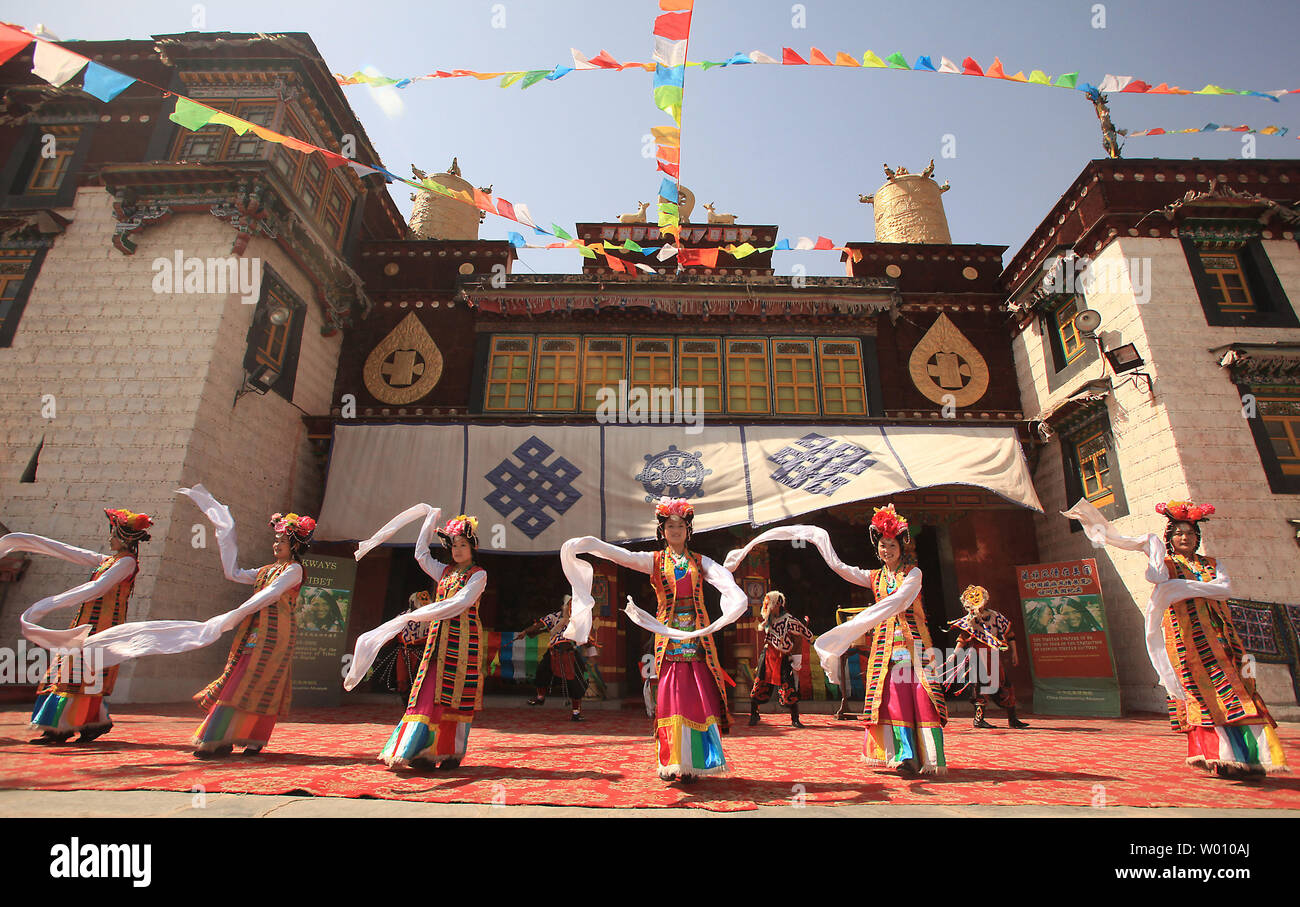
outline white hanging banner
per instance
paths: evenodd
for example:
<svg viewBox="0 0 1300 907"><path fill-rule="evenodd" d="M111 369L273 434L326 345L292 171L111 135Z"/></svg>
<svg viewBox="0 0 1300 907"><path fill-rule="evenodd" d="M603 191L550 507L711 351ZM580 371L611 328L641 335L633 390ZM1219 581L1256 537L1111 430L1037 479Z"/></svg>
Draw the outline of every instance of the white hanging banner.
<svg viewBox="0 0 1300 907"><path fill-rule="evenodd" d="M935 486L968 486L1042 512L1013 427L958 426L704 425L698 423L586 426L449 424L432 426L362 425L336 427L324 502L316 535L320 541L366 539L393 514L421 500L442 508L445 518L463 511L479 518L483 548L502 553L555 553L566 539L591 535L619 543L654 538L655 520L650 502L661 496L689 498L696 506L696 532L742 524L763 525L833 506ZM395 544L414 544L414 526L394 534Z"/></svg>

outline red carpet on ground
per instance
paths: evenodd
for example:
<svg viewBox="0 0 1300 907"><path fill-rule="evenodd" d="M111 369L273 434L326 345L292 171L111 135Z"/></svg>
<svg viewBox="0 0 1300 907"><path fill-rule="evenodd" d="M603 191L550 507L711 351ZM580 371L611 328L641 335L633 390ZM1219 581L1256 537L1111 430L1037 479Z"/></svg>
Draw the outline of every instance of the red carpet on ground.
<svg viewBox="0 0 1300 907"><path fill-rule="evenodd" d="M457 769L424 774L390 771L375 758L402 713L397 703L299 711L278 726L264 755L205 762L194 759L187 741L202 717L189 706L124 706L114 710L113 732L86 746L45 747L28 744L27 711L0 709L0 789L79 790L151 790L359 797L424 801L629 808L694 807L712 810L747 810L762 805L842 805L853 804L1147 806L1300 809L1300 776L1278 774L1260 783L1220 779L1184 766L1185 742L1160 718L1123 719L1033 718L1029 730L974 730L967 719L955 718L944 737L950 773L944 777L907 779L859 761L863 722L839 722L827 715L805 715L806 730L790 729L785 713L765 714L760 727L737 726L723 741L731 777L703 779L691 787L668 786L657 779L648 720L637 712L590 710L584 723L572 723L565 709L492 709L481 712L470 734L467 760ZM1280 729L1290 765L1300 764L1300 734L1293 725Z"/></svg>

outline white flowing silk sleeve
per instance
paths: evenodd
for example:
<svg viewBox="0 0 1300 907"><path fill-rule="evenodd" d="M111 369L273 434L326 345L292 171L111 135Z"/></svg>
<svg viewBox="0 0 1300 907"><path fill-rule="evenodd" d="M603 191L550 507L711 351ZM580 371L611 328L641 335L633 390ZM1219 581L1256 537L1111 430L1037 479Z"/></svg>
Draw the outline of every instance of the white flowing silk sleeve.
<svg viewBox="0 0 1300 907"><path fill-rule="evenodd" d="M257 581L257 570L242 570L238 568L238 553L234 522L228 507L218 502L202 484L197 484L192 488L180 488L177 492L190 498L195 505L200 509L213 525L219 549L224 574L229 580L251 585Z"/></svg>
<svg viewBox="0 0 1300 907"><path fill-rule="evenodd" d="M1218 569L1215 582L1209 583L1171 579L1165 564L1166 551L1163 540L1154 533L1140 538L1120 535L1094 506L1084 498L1068 510L1062 512L1064 516L1078 520L1088 538L1096 544L1105 544L1125 550L1142 550L1148 555L1147 580L1155 584L1145 610L1144 633L1148 656L1169 698L1184 700L1186 695L1166 649L1162 622L1165 610L1170 604L1196 597L1224 600L1231 594L1227 574Z"/></svg>
<svg viewBox="0 0 1300 907"><path fill-rule="evenodd" d="M276 579L250 597L236 609L201 622L195 621L165 620L126 623L89 636L83 647L86 651L96 650L103 651L103 667L110 667L132 659L150 655L172 655L199 649L211 644L246 618L276 601L289 590L302 583L303 573L300 564L292 563Z"/></svg>
<svg viewBox="0 0 1300 907"><path fill-rule="evenodd" d="M810 543L816 547L829 568L844 580L859 586L871 587L870 572L843 562L834 550L828 533L820 527L804 525L794 525L766 530L742 548L730 551L723 561L727 570L734 572L749 552L758 545L771 541L786 541Z"/></svg>
<svg viewBox="0 0 1300 907"><path fill-rule="evenodd" d="M704 579L721 594L722 615L706 627L693 631L686 631L669 627L657 620L655 616L637 606L629 595L624 611L636 625L655 634L677 639L688 639L709 635L739 619L748 609L748 597L735 581L730 571L707 557L701 557ZM652 565L654 555L650 555Z"/></svg>
<svg viewBox="0 0 1300 907"><path fill-rule="evenodd" d="M346 690L352 690L361 682L384 644L402 632L408 622L428 623L457 616L467 610L479 600L486 586L486 573L480 570L471 577L460 591L444 600L432 603L416 610L401 614L358 637L344 684Z"/></svg>
<svg viewBox="0 0 1300 907"><path fill-rule="evenodd" d="M434 538L441 512L439 508L435 508L425 505L428 509L428 513L421 527L414 551L415 557L422 570L436 582L440 580L448 565L434 558L430 552L430 548Z"/></svg>
<svg viewBox="0 0 1300 907"><path fill-rule="evenodd" d="M915 602L922 589L922 572L914 566L906 575L897 589L848 621L818 636L813 643L828 679L833 684L840 685L840 660L857 638L887 619L904 611Z"/></svg>
<svg viewBox="0 0 1300 907"><path fill-rule="evenodd" d="M418 519L425 519L420 534L423 546L427 548L441 511L425 503L419 503L396 515L368 539L361 542L353 556L358 562L372 549L384 543L401 529Z"/></svg>
<svg viewBox="0 0 1300 907"><path fill-rule="evenodd" d="M561 546L560 555L563 571L571 586L571 614L568 626L563 634L565 638L575 642L584 642L589 638L592 624L594 604L592 589L594 571L591 564L579 558L579 554L590 553L625 567L649 574L653 568L654 554L649 552L633 552L619 546L613 545L591 536L568 539Z"/></svg>
<svg viewBox="0 0 1300 907"><path fill-rule="evenodd" d="M45 537L28 533L15 532L0 537L0 558L14 552L22 552L52 556L86 567L98 567L107 556Z"/></svg>
<svg viewBox="0 0 1300 907"><path fill-rule="evenodd" d="M54 630L40 626L38 622L46 615L54 611L78 605L105 594L118 584L130 578L135 569L135 560L129 556L121 558L97 578L61 593L41 599L20 615L20 628L23 636L35 644L47 648L73 649L82 645L94 628L86 623L69 629Z"/></svg>

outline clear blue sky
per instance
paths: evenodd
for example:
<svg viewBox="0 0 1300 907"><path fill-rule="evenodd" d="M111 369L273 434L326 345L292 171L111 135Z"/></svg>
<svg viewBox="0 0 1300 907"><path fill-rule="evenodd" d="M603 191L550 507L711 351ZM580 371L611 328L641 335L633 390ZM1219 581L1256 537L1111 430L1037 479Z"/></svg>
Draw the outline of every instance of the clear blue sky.
<svg viewBox="0 0 1300 907"><path fill-rule="evenodd" d="M698 198L749 223L778 224L784 237L827 235L838 242L872 240L871 208L856 199L881 185L883 161L917 170L936 157L936 179L953 184L945 199L954 241L1009 245L1013 254L1089 159L1103 156L1093 109L1081 92L933 73L820 67L738 66L686 74L681 178ZM696 0L689 58L718 60L757 49L780 59L782 46L861 56L864 51L960 60L969 54L986 67L999 55L1008 71L1080 72L1080 81L1099 82L1107 72L1199 90L1206 83L1245 89L1300 88L1295 41L1300 32L1300 2L1254 0L1107 0L1104 28L1094 28L1097 3L1086 0L885 3L874 0L808 0L800 29L790 2ZM364 86L344 89L389 169L406 175L411 163L432 172L443 169L456 154L466 177L560 225L609 219L655 197L660 177L640 151L649 127L670 122L652 103L650 73L576 73L520 91L470 79L421 81L399 92L405 110L390 117ZM309 32L332 71L347 73L370 65L395 78L458 68L486 71L547 68L570 61L571 46L590 56L605 48L618 60L650 61L656 0L463 0L436 2L305 3L298 0L94 3L83 0L3 1L0 17L33 28L38 21L63 39L120 39L194 30L195 6L202 6L204 31ZM1287 138L1257 137L1258 157L1300 158L1300 94L1276 102L1247 97L1112 95L1115 125L1127 129L1200 127L1206 123L1290 126ZM1229 158L1243 153L1239 134L1132 138L1124 157ZM571 251L526 251L520 272L575 272L580 259ZM838 253L776 253L778 274L802 261L810 274L842 274ZM484 238L503 238L515 225L490 216L481 231ZM945 134L955 137L956 158L940 157ZM408 187L391 189L401 209L409 212Z"/></svg>

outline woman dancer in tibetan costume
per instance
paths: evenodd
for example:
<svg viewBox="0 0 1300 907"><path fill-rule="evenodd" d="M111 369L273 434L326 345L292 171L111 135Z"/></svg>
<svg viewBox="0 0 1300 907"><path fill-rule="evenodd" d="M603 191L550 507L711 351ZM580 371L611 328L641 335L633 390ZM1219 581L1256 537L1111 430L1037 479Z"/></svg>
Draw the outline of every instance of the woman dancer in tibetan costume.
<svg viewBox="0 0 1300 907"><path fill-rule="evenodd" d="M1251 775L1289 771L1276 730L1276 723L1258 693L1252 673L1245 669L1246 651L1233 625L1227 601L1231 594L1230 579L1214 558L1198 553L1201 541L1201 523L1216 511L1213 505L1179 501L1157 504L1156 511L1168 519L1163 539L1152 533L1143 538L1120 536L1095 507L1083 499L1063 515L1079 520L1090 540L1129 550L1145 550L1148 555L1147 579L1154 584L1146 615L1147 652L1167 693L1172 729L1187 736L1187 764L1228 776Z"/></svg>
<svg viewBox="0 0 1300 907"><path fill-rule="evenodd" d="M626 614L639 626L655 633L654 662L659 679L656 700L656 755L660 779L691 784L697 776L726 773L726 765L719 734L730 731L724 684L734 684L721 668L712 634L747 611L747 598L730 573L720 565L688 550L695 510L687 500L663 498L656 505L656 537L661 547L656 552L632 552L589 536L564 542L560 555L573 589L572 617L564 636L575 641L585 640L590 628L592 567L575 556L587 552L649 575L659 603L655 617L636 607L629 596ZM722 617L710 624L703 604L703 584L707 581L722 594Z"/></svg>
<svg viewBox="0 0 1300 907"><path fill-rule="evenodd" d="M74 648L91 633L123 624L138 568L138 543L151 539L146 530L153 524L149 516L119 509L105 510L110 525L109 544L111 554L105 555L28 533L13 533L0 538L0 557L15 551L52 555L94 569L87 583L36 603L21 616L21 627L26 638L52 649ZM82 661L69 654L56 655L37 696L30 727L42 733L30 743L46 745L61 745L79 731L78 744L91 742L109 731L113 725L103 698L113 691L118 668L107 668L102 675L92 670L94 660ZM74 605L81 606L67 631L50 631L35 624L44 613Z"/></svg>
<svg viewBox="0 0 1300 907"><path fill-rule="evenodd" d="M209 714L195 732L192 742L198 759L217 758L230 754L235 746L242 746L244 755L257 755L268 742L278 718L288 714L292 689L291 669L296 633L297 599L303 576L301 560L315 527L314 519L293 514L275 513L268 523L275 534L272 549L274 562L255 570L238 569L232 534L222 551L223 566L229 580L253 585L255 593L274 588L279 594L268 605L245 617L237 627L223 674L192 698Z"/></svg>
<svg viewBox="0 0 1300 907"><path fill-rule="evenodd" d="M409 766L421 770L457 767L465 755L474 712L482 708L480 645L482 630L477 606L486 584L487 572L475 563L477 518L462 515L448 521L443 529L436 529L441 510L422 503L398 515L370 539L360 545L355 555L358 560L409 522L424 516L414 554L422 569L438 584L431 604L397 617L359 637L345 687L351 690L362 678L381 646L413 622L434 623L429 632L422 659L413 682L405 713L378 757L393 769ZM430 548L435 532L450 553L451 566L432 558Z"/></svg>
<svg viewBox="0 0 1300 907"><path fill-rule="evenodd" d="M847 581L873 590L877 602L842 624L818 636L813 643L829 681L837 685L848 680L841 677L842 657L860 636L870 631L871 650L865 675L867 726L862 748L862 759L870 764L884 764L903 773L946 774L943 732L948 717L939 682L928 675L928 666L917 663L931 644L920 598L922 577L902 545L911 542L907 523L890 505L875 510L869 532L884 567L868 571L843 563L833 549L826 531L818 527L795 525L768 530L725 558L728 569L734 569L753 547L770 541L789 540L814 544L832 571Z"/></svg>

